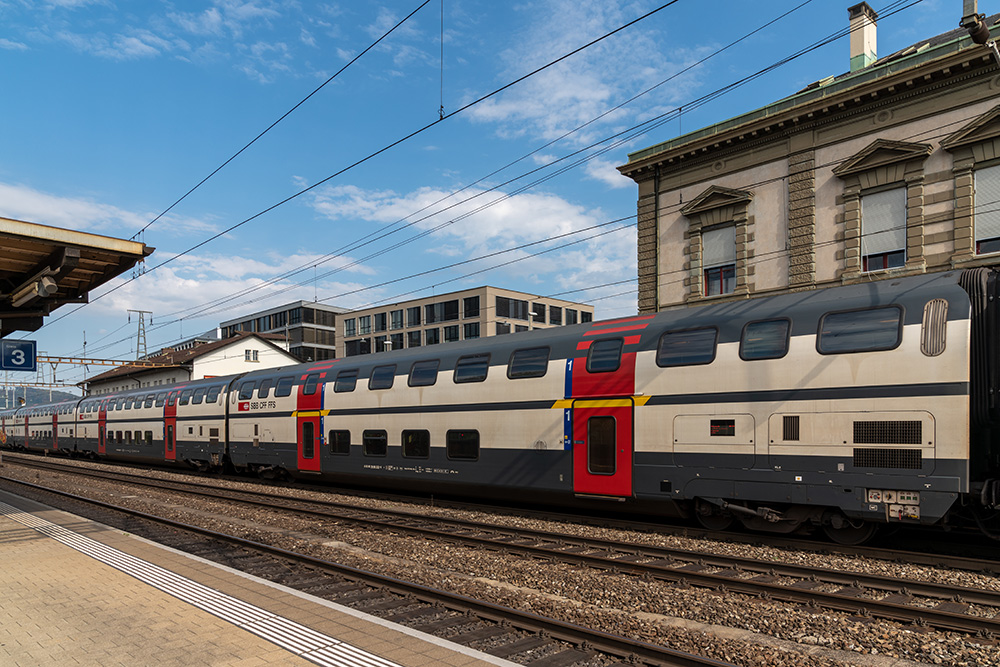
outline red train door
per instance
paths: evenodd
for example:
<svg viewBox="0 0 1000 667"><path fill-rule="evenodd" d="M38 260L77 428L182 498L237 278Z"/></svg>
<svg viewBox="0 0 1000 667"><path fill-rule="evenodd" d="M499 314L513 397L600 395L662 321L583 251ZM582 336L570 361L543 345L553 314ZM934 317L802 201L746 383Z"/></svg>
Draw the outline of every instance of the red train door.
<svg viewBox="0 0 1000 667"><path fill-rule="evenodd" d="M321 412L325 390L325 372L314 372L302 376L301 381L297 388L296 432L297 448L297 466L299 471L316 472L321 471L321 454L323 437Z"/></svg>
<svg viewBox="0 0 1000 667"><path fill-rule="evenodd" d="M58 413L54 412L52 416L52 444L54 450L58 450Z"/></svg>
<svg viewBox="0 0 1000 667"><path fill-rule="evenodd" d="M632 496L633 414L633 402L631 398L605 400L574 400L572 409L573 439L574 493L624 498Z"/></svg>
<svg viewBox="0 0 1000 667"><path fill-rule="evenodd" d="M106 454L106 434L107 406L106 401L99 404L98 409L98 422L97 426L98 434L98 454Z"/></svg>
<svg viewBox="0 0 1000 667"><path fill-rule="evenodd" d="M177 403L177 396L179 392L169 392L164 405L164 456L166 461L176 461L176 425Z"/></svg>

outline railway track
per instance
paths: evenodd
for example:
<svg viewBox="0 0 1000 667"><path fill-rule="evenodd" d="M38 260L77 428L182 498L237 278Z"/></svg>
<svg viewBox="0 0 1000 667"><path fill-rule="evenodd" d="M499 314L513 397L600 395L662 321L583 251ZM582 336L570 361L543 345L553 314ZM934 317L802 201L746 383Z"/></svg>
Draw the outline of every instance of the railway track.
<svg viewBox="0 0 1000 667"><path fill-rule="evenodd" d="M589 568L666 581L681 587L691 586L844 612L863 618L872 617L920 626L990 637L1000 635L1000 592L914 580L713 554L689 550L618 543L608 540L434 516L401 510L369 509L332 501L305 500L272 493L231 490L197 482L156 480L126 473L91 470L47 462L27 462L31 465L88 475L112 481L258 507L273 511L289 512L339 523L350 523L371 530L405 532L415 536ZM994 562L962 559L964 569L996 567Z"/></svg>
<svg viewBox="0 0 1000 667"><path fill-rule="evenodd" d="M593 629L373 573L165 518L23 481L0 477L34 492L57 496L74 507L67 509L178 549L389 620L465 645L491 640L490 654L534 667L569 667L576 664L601 664L610 667L633 667L638 664L672 667L736 667L729 663Z"/></svg>

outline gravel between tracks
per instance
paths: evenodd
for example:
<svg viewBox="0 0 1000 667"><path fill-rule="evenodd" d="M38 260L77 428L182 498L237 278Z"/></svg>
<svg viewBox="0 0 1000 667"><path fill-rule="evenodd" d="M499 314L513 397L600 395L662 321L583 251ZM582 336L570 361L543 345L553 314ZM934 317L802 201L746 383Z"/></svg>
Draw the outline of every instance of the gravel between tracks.
<svg viewBox="0 0 1000 667"><path fill-rule="evenodd" d="M348 565L592 627L747 666L810 667L854 665L889 667L920 664L968 667L1000 665L1000 646L994 641L912 627L735 594L680 587L671 584L439 542L283 514L192 497L179 504L176 495L147 489L137 494L124 485L5 465L0 474L192 523ZM760 546L685 538L451 509L407 506L394 502L283 487L273 491L300 498L337 500L374 508L393 508L507 525L601 537L627 543L666 546L789 563L804 563L833 569L1000 590L1000 578L974 573L844 556L797 552ZM260 490L258 485L215 479L216 485L239 490ZM174 473L144 470L144 476L173 479Z"/></svg>

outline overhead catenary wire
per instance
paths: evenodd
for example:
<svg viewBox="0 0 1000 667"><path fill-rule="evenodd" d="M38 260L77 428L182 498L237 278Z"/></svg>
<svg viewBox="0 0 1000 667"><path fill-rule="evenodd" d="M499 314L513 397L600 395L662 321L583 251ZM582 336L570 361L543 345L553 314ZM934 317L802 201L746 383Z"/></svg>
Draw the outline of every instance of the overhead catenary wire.
<svg viewBox="0 0 1000 667"><path fill-rule="evenodd" d="M323 264L341 255L387 237L434 216L452 209L561 162L623 134L635 131L647 123L656 122L656 118L551 161L452 204L403 225L406 220L444 202L567 138L692 70L800 9L813 0L806 0L801 3L719 49L587 121L469 184L442 197L379 231L373 232L350 244L345 245L313 261L302 264L258 284L238 291L219 299L166 315L170 317L183 313L196 314L192 312L205 306L218 305L260 290L280 280L299 274L311 265ZM336 269L343 270L378 255L373 255ZM512 197L515 193L508 193L491 203L498 203ZM606 150L610 150L635 138L629 137ZM529 187L539 184L545 180L534 181ZM667 113L680 113L680 109ZM698 101L687 103L689 107ZM328 277L332 273L326 273L322 277ZM486 209L482 207L471 213ZM659 123L648 131L663 124Z"/></svg>
<svg viewBox="0 0 1000 667"><path fill-rule="evenodd" d="M685 107L689 109L690 107L690 106L686 104ZM911 4L915 4L917 3L913 3ZM911 6L913 5L908 5ZM899 4L898 2L897 4Z"/></svg>
<svg viewBox="0 0 1000 667"><path fill-rule="evenodd" d="M665 113L536 168L484 191L394 229L402 220L390 225L390 229L370 234L353 245L344 246L316 261L312 261L272 279L195 308L209 307L229 301L263 289L284 277L295 275L309 266L324 263L344 252L350 252L395 233L464 203L575 156L616 138L614 143L587 157L565 166L513 192L502 195L490 203L387 248L341 266L320 276L325 278L413 242L490 206L510 198L530 187L543 183L588 160L596 158L605 153L671 121L681 110L676 109ZM850 28L845 28L768 67L731 84L683 105L689 111L702 105L749 82L781 65L839 38L850 32ZM774 23L807 3L801 4L678 73L658 83L597 117L602 117L660 86L679 75L738 43L747 37ZM892 8L897 7L908 0L898 0L883 10L889 16L919 3L919 0L890 12ZM492 175L555 143L557 139L495 171ZM597 119L594 119L563 135L563 138L585 127ZM299 286L294 284L278 293L286 292ZM447 200L450 195L437 200L435 204ZM206 311L199 310L188 315L193 316ZM460 192L472 186L466 186L456 192ZM190 311L186 309L169 315ZM426 210L431 204L420 210Z"/></svg>
<svg viewBox="0 0 1000 667"><path fill-rule="evenodd" d="M359 53L292 107L221 164L145 225L130 238L135 239L178 205L260 139L351 66L379 44L417 13L432 0L425 0L405 17L385 32L367 47Z"/></svg>
<svg viewBox="0 0 1000 667"><path fill-rule="evenodd" d="M302 189L251 216L246 218L151 267L141 275L128 279L78 307L72 311L46 323L42 328L58 322L127 285L141 277L146 276L209 243L288 203L343 174L375 158L435 126L460 114L498 95L504 91L528 79L638 23L675 4L681 0L670 1L559 57L468 103L436 120L432 121L396 140L342 168L317 182Z"/></svg>

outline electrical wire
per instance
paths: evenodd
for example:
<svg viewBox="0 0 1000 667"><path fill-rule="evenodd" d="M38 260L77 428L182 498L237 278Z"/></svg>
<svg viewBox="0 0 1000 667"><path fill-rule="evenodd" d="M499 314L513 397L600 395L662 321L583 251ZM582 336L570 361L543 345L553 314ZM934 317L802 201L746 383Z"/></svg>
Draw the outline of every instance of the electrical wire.
<svg viewBox="0 0 1000 667"><path fill-rule="evenodd" d="M338 70L306 96L287 111L220 165L144 226L130 238L134 240L160 219L184 200L220 171L311 98L357 61L374 48L431 1L425 0L421 4Z"/></svg>

